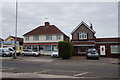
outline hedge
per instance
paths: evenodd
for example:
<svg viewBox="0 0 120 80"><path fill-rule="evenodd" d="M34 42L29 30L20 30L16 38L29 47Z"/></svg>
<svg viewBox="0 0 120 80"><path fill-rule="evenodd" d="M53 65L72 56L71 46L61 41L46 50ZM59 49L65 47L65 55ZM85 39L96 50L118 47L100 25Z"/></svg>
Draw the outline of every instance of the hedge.
<svg viewBox="0 0 120 80"><path fill-rule="evenodd" d="M59 53L59 57L62 57L64 59L68 59L72 56L73 48L73 44L71 42L65 41L61 41L58 43Z"/></svg>

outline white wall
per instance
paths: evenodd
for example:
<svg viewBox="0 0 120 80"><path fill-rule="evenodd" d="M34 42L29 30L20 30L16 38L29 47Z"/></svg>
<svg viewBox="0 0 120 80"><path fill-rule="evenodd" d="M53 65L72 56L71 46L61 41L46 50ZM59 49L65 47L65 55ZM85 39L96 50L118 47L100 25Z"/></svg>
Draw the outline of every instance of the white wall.
<svg viewBox="0 0 120 80"><path fill-rule="evenodd" d="M24 36L24 43L32 43L45 42L57 42L65 40L64 39L64 38L63 34L59 34L61 35L61 40L56 40L56 35L53 34L52 36L52 40L46 40L46 35L39 35L39 40L35 40L37 41L33 40L33 36L29 36L29 41L26 41Z"/></svg>

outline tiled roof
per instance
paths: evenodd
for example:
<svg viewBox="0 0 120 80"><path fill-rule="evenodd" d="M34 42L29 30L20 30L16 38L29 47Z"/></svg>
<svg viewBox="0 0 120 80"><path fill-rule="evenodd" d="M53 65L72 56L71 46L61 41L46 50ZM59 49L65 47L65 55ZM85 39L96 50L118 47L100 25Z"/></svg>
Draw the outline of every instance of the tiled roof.
<svg viewBox="0 0 120 80"><path fill-rule="evenodd" d="M2 37L1 39L0 37L0 41L3 41Z"/></svg>
<svg viewBox="0 0 120 80"><path fill-rule="evenodd" d="M17 37L17 41L22 42L23 42L23 38ZM9 36L9 37L5 39L5 40L11 37L15 39L15 36Z"/></svg>
<svg viewBox="0 0 120 80"><path fill-rule="evenodd" d="M24 34L23 36L30 35L35 35L48 34L65 34L63 32L54 25L51 25L47 26L40 26L36 28L31 31Z"/></svg>
<svg viewBox="0 0 120 80"><path fill-rule="evenodd" d="M115 37L117 38L96 38L96 42L120 42L120 37Z"/></svg>
<svg viewBox="0 0 120 80"><path fill-rule="evenodd" d="M83 21L70 33L72 34L79 28L80 28L82 24L86 26L88 29L94 33L96 33L93 29L89 28L91 27L89 26ZM91 26L92 26L92 25L91 24Z"/></svg>

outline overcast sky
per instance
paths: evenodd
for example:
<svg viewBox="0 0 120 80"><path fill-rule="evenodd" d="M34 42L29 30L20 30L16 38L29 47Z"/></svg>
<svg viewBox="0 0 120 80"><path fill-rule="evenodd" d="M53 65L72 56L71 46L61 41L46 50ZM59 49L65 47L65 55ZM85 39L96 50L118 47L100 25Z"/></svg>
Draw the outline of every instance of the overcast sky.
<svg viewBox="0 0 120 80"><path fill-rule="evenodd" d="M19 2L18 5L18 35L19 37L23 37L22 35L31 30L39 26L44 25L45 20L46 22L45 18L48 18L48 20L46 20L50 22L50 24L55 25L65 33L69 36L70 36L70 34L76 27L78 25L83 21L90 25L91 22L93 24L93 28L96 32L96 36L97 38L104 37L117 37L118 35L118 3L116 2ZM2 35L0 35L3 39L7 38L10 35L15 35L15 3L13 2L5 2L3 3L2 4L2 23L1 22L2 26Z"/></svg>

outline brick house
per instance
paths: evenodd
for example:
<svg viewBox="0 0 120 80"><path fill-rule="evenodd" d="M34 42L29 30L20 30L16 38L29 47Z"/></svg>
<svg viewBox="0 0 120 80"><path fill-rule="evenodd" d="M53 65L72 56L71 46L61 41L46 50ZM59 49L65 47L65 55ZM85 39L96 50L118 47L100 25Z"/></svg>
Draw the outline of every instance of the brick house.
<svg viewBox="0 0 120 80"><path fill-rule="evenodd" d="M93 29L92 23L89 27L85 22L82 21L71 33L72 37L72 38L71 42L72 41L74 45L74 53L72 54L77 55L86 55L86 50L90 48L96 48L98 51L101 57L102 56L117 57L120 55L120 37L114 38L96 38L95 33L96 33Z"/></svg>
<svg viewBox="0 0 120 80"><path fill-rule="evenodd" d="M41 54L46 55L50 55L52 51L57 50L57 46L59 41L69 41L69 37L66 35L59 29L54 25L50 25L50 23L48 22L44 22L46 23L42 26L39 26L36 28L28 32L23 35L24 37L24 48L31 49L34 51L41 51Z"/></svg>

